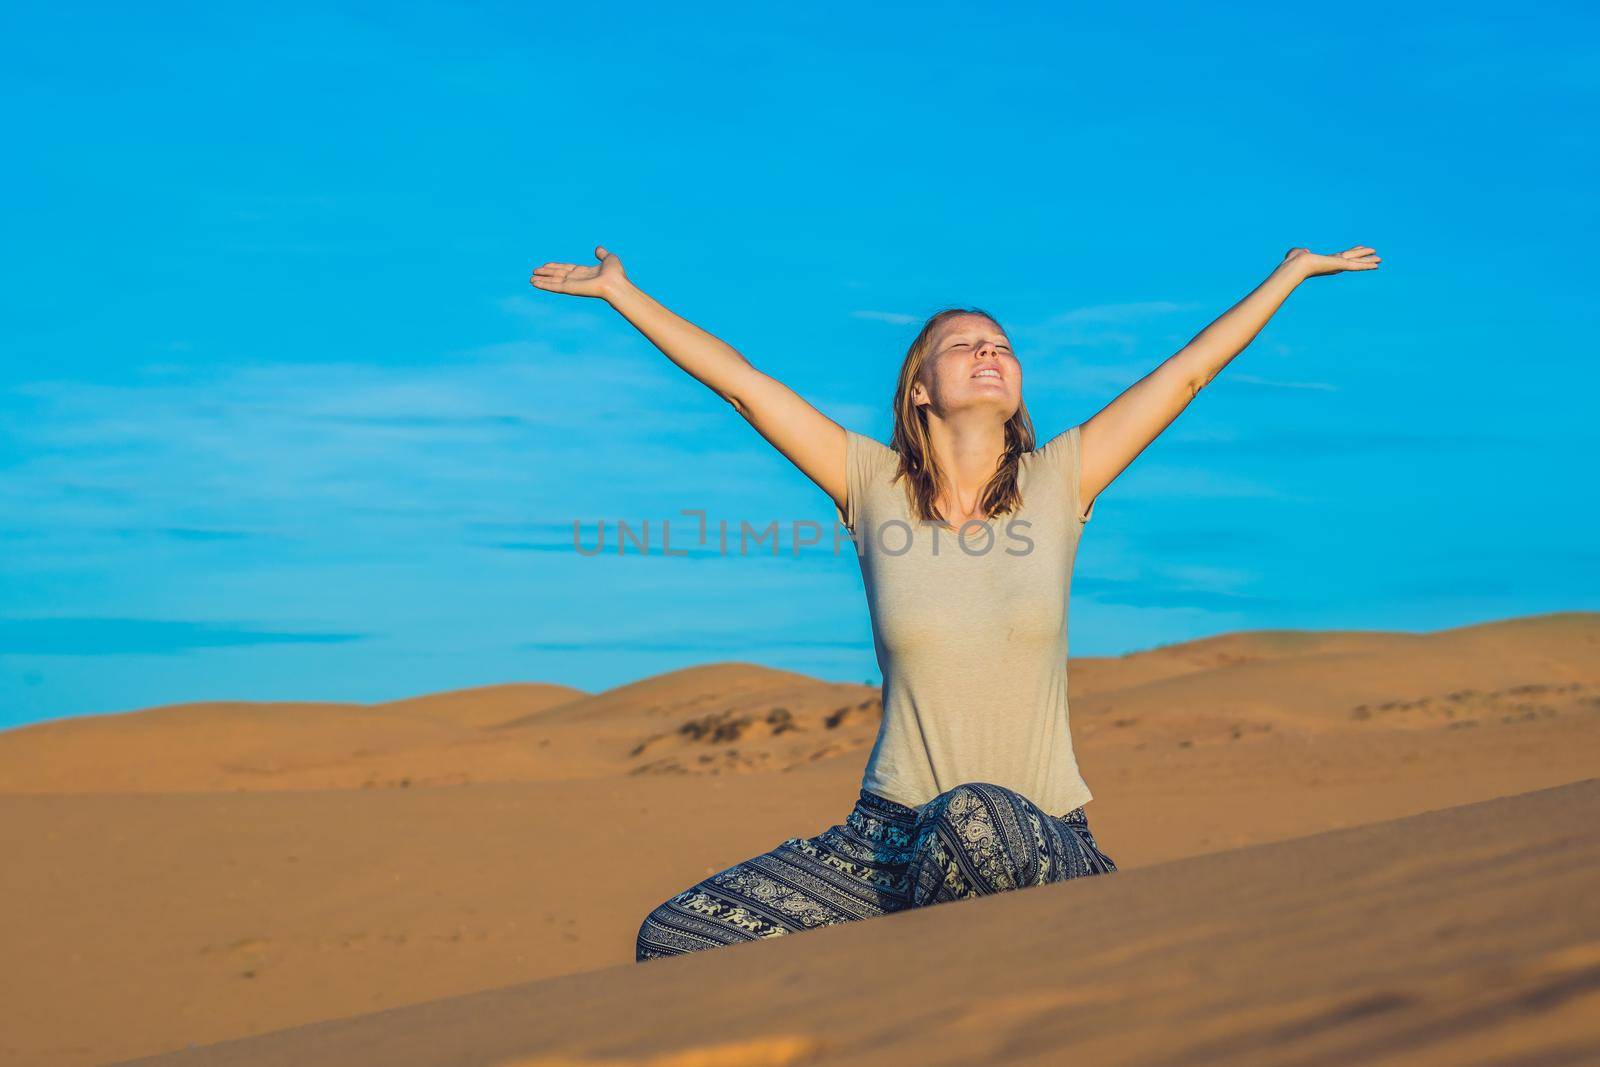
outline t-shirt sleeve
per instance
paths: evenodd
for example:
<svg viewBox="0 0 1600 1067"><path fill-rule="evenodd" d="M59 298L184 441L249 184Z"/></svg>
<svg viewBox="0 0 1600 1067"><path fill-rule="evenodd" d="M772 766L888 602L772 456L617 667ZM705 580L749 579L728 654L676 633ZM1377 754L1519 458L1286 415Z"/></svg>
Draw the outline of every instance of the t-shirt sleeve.
<svg viewBox="0 0 1600 1067"><path fill-rule="evenodd" d="M890 463L897 463L898 458L895 452L875 440L846 428L846 447L847 500L844 509L835 508L838 519L853 535L870 486L880 477Z"/></svg>
<svg viewBox="0 0 1600 1067"><path fill-rule="evenodd" d="M1082 467L1081 442L1081 425L1075 425L1057 435L1039 449L1047 460L1056 470L1067 492L1070 509L1081 525L1091 520L1098 496L1089 502L1087 509L1083 507L1080 490Z"/></svg>

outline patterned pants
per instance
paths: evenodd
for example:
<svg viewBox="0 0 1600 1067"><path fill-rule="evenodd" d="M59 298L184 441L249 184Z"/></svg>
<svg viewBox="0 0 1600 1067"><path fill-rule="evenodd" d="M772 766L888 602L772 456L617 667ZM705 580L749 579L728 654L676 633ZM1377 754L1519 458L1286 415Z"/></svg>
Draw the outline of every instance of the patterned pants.
<svg viewBox="0 0 1600 1067"><path fill-rule="evenodd" d="M1082 807L1052 817L1016 791L985 782L960 784L914 809L864 789L846 820L810 838L790 838L770 851L714 874L651 910L637 935L637 962L764 938L769 938L931 904L1116 871L1114 861L1097 847Z"/></svg>

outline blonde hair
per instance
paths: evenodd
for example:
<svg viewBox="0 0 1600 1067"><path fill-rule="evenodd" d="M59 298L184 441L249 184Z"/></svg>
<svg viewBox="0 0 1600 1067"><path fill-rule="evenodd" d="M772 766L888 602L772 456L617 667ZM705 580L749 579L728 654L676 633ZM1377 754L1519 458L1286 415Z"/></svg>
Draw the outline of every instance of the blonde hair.
<svg viewBox="0 0 1600 1067"><path fill-rule="evenodd" d="M895 479L903 477L912 514L923 521L945 522L934 507L939 496L951 487L943 471L939 470L931 445L925 410L914 402L912 392L924 364L932 352L935 330L947 320L966 315L983 317L1005 332L996 318L979 308L945 308L929 317L909 347L900 371L893 400L894 428L889 446L901 456ZM1021 456L1035 448L1035 434L1025 404L1019 399L1018 410L1004 423L1005 449L996 469L979 495L979 513L985 518L1012 512L1023 503L1017 483Z"/></svg>

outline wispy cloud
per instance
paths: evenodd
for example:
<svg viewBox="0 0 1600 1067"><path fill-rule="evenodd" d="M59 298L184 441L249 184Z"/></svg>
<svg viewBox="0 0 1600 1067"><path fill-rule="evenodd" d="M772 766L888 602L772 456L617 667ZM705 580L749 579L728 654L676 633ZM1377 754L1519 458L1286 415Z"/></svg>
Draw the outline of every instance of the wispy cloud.
<svg viewBox="0 0 1600 1067"><path fill-rule="evenodd" d="M1264 378L1256 375L1241 373L1230 373L1226 369L1222 373L1227 381L1242 384L1269 388L1332 391L1338 391L1339 387L1333 384L1314 381L1287 381Z"/></svg>
<svg viewBox="0 0 1600 1067"><path fill-rule="evenodd" d="M258 629L251 626L214 622L103 617L49 617L41 618L0 618L0 655L66 655L168 654L193 649L279 644L324 644L361 640L365 635L354 633L313 633Z"/></svg>
<svg viewBox="0 0 1600 1067"><path fill-rule="evenodd" d="M599 334L607 328L607 316L603 314L604 304L591 299L577 299L549 293L542 293L537 296L523 295L507 296L497 302L498 309L508 314L549 329Z"/></svg>
<svg viewBox="0 0 1600 1067"><path fill-rule="evenodd" d="M1245 452L1276 459L1288 456L1345 455L1353 452L1432 453L1488 448L1525 447L1532 443L1529 439L1504 434L1444 432L1435 433L1373 430L1333 430L1322 432L1269 431L1246 433L1217 432L1213 433L1171 432L1161 441L1160 450L1192 454Z"/></svg>
<svg viewBox="0 0 1600 1067"><path fill-rule="evenodd" d="M1146 301L1088 306L1074 309L1049 317L1039 324L1041 328L1088 323L1097 324L1141 322L1158 316L1199 308L1198 304L1169 301Z"/></svg>
<svg viewBox="0 0 1600 1067"><path fill-rule="evenodd" d="M908 325L924 321L917 316L901 313L870 310L856 310L849 313L854 318L881 322L898 325Z"/></svg>
<svg viewBox="0 0 1600 1067"><path fill-rule="evenodd" d="M1113 575L1078 575L1073 582L1074 594L1086 596L1097 603L1141 607L1179 608L1229 612L1275 604L1277 599L1252 590L1263 577L1254 569L1198 564L1145 562L1132 564L1128 573Z"/></svg>
<svg viewBox="0 0 1600 1067"><path fill-rule="evenodd" d="M728 417L711 405L696 407L698 385L674 367L601 349L574 357L571 347L525 340L461 353L447 363L395 368L347 362L165 368L116 384L45 380L19 386L0 402L0 428L21 448L0 491L0 513L29 516L29 526L79 529L268 530L293 516L306 518L320 508L324 518L361 511L450 509L489 518L498 502L547 500L577 493L596 484L571 464L574 454L584 455L583 471L615 470L609 486L658 484L686 448ZM578 362L582 373L552 370Z"/></svg>
<svg viewBox="0 0 1600 1067"><path fill-rule="evenodd" d="M1117 393L1131 385L1155 368L1155 361L1131 360L1108 363L1092 363L1069 355L1048 360L1030 359L1028 354L1023 353L1025 388L1061 389L1091 393Z"/></svg>
<svg viewBox="0 0 1600 1067"><path fill-rule="evenodd" d="M1263 499L1291 501L1302 499L1278 486L1223 471L1204 468L1178 466L1153 461L1131 470L1119 480L1114 489L1117 498L1133 500L1198 499ZM1293 484L1291 479L1285 478L1285 484Z"/></svg>
<svg viewBox="0 0 1600 1067"><path fill-rule="evenodd" d="M517 647L532 651L565 651L674 652L754 655L764 650L795 649L819 649L870 652L873 646L871 640L848 641L835 638L804 639L800 638L767 638L757 633L747 632L740 635L711 636L690 638L676 637L599 637L584 639L557 639L527 642Z"/></svg>
<svg viewBox="0 0 1600 1067"><path fill-rule="evenodd" d="M244 531L177 527L171 527L158 532L170 538L186 541L228 541L248 538L252 535Z"/></svg>
<svg viewBox="0 0 1600 1067"><path fill-rule="evenodd" d="M1235 591L1170 587L1155 581L1127 581L1084 577L1074 580L1074 594L1090 598L1097 604L1145 608L1178 609L1194 612L1235 612L1277 604L1276 598Z"/></svg>
<svg viewBox="0 0 1600 1067"><path fill-rule="evenodd" d="M1088 306L1072 309L1032 322L1010 325L1009 330L1015 340L1040 353L1047 354L1067 349L1116 349L1126 354L1166 342L1158 339L1171 331L1171 325L1160 321L1168 315L1199 309L1199 304L1170 301L1144 301ZM1147 365L1138 374L1149 371Z"/></svg>

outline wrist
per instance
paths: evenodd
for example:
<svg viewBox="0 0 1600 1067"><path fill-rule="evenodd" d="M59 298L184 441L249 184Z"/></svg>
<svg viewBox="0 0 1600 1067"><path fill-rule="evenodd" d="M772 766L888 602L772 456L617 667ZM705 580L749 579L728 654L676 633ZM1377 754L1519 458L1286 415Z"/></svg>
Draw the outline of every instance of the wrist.
<svg viewBox="0 0 1600 1067"><path fill-rule="evenodd" d="M630 295L639 292L628 277L624 276L617 279L606 281L600 295L608 303L615 306L619 300L625 299Z"/></svg>
<svg viewBox="0 0 1600 1067"><path fill-rule="evenodd" d="M1285 259L1274 269L1273 274L1287 279L1297 284L1310 276L1305 264L1307 257L1303 256L1298 256L1291 259Z"/></svg>

